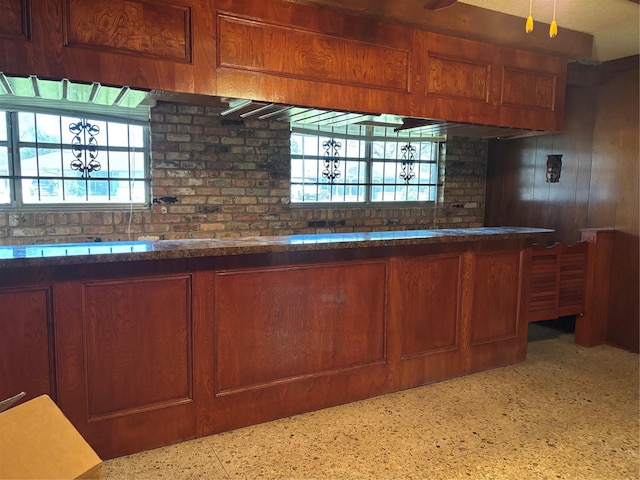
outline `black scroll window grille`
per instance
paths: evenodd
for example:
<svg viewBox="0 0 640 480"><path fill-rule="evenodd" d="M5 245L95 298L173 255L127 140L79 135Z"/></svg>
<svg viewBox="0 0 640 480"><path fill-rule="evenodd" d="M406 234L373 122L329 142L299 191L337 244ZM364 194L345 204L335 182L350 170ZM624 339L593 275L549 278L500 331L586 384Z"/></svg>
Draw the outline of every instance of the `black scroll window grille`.
<svg viewBox="0 0 640 480"><path fill-rule="evenodd" d="M98 143L96 137L101 131L98 126L89 122L84 118L78 122L70 124L69 130L74 136L72 140L72 151L74 158L70 165L72 170L77 171L81 173L81 178L86 179L90 178L92 172L101 170L101 166L100 162L96 160L98 153Z"/></svg>
<svg viewBox="0 0 640 480"><path fill-rule="evenodd" d="M334 139L326 141L322 143L325 150L324 159L324 169L321 176L326 179L331 183L341 176L341 173L339 168L340 160L340 151L342 144Z"/></svg>
<svg viewBox="0 0 640 480"><path fill-rule="evenodd" d="M401 165L401 171L399 175L402 180L408 185L411 180L415 178L415 174L414 170L416 147L410 144L412 143L407 143L401 147L402 160Z"/></svg>

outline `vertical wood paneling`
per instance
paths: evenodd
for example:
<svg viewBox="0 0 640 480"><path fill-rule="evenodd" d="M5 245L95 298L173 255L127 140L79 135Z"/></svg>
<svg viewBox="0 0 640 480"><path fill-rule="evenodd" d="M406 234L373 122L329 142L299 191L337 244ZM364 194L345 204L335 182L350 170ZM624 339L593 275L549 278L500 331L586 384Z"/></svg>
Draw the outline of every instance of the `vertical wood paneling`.
<svg viewBox="0 0 640 480"><path fill-rule="evenodd" d="M564 132L560 134L513 140L494 140L490 142L487 175L487 198L493 201L486 205L485 223L489 226L507 225L552 228L556 230L555 239L568 245L580 241L580 229L588 226L587 217L591 172L591 155L595 110L593 101L595 93L594 88L570 87L567 93L566 115ZM546 154L563 153L563 172L559 184L547 184L545 179L546 165Z"/></svg>
<svg viewBox="0 0 640 480"><path fill-rule="evenodd" d="M638 351L639 301L639 257L638 206L639 165L638 58L603 66L604 82L595 86L569 86L566 97L565 131L557 135L507 141L492 141L490 147L487 188L486 222L488 226L509 225L554 228L557 240L569 245L578 242L581 228L616 228L613 252L607 342ZM563 153L563 172L559 184L544 184L544 165L547 153ZM535 156L535 171L531 172L532 156Z"/></svg>
<svg viewBox="0 0 640 480"><path fill-rule="evenodd" d="M639 183L639 128L638 123L639 79L637 66L636 69L613 73L607 76L600 92L594 139L594 163L598 164L601 176L592 180L591 187L602 201L602 206L591 203L595 207L589 211L589 217L594 226L611 226L604 223L610 221L616 229L611 265L612 275L609 296L609 310L606 342L636 351L639 347L639 254L638 209ZM603 184L595 184L598 179L602 180ZM605 193L604 187L613 189Z"/></svg>

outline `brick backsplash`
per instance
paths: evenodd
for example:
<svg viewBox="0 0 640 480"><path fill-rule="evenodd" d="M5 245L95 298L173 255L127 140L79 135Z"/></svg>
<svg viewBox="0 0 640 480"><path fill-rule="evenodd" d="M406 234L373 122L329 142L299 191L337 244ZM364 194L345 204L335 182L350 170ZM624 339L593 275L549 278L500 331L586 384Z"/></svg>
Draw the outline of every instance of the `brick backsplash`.
<svg viewBox="0 0 640 480"><path fill-rule="evenodd" d="M144 239L175 239L363 231L477 227L483 225L487 147L487 140L454 137L447 140L440 171L443 182L436 207L397 206L324 209L289 204L290 144L289 124L284 122L226 120L217 108L166 102L159 102L151 111L151 139L153 204L147 210L121 211L10 211L0 212L0 244L50 243Z"/></svg>

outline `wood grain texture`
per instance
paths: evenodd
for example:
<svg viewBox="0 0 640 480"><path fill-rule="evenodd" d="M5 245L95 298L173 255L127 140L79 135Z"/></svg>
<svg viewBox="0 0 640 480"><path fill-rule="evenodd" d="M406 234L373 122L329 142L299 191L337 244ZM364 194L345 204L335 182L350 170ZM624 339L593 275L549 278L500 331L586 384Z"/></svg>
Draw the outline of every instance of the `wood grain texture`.
<svg viewBox="0 0 640 480"><path fill-rule="evenodd" d="M604 344L606 340L609 317L608 305L611 280L611 265L613 250L615 230L611 229L584 229L582 233L582 239L589 244L587 271L587 277L585 314L576 320L575 333L575 342L580 345L590 347Z"/></svg>
<svg viewBox="0 0 640 480"><path fill-rule="evenodd" d="M529 294L528 301L528 322L558 318L558 312L560 288L560 259L561 245L556 243L553 247L547 248L533 248L532 253Z"/></svg>
<svg viewBox="0 0 640 480"><path fill-rule="evenodd" d="M26 40L31 40L31 4L30 0L2 0L0 3L0 15L2 19L0 23L0 38L4 38Z"/></svg>
<svg viewBox="0 0 640 480"><path fill-rule="evenodd" d="M592 88L569 86L567 96L565 130L561 134L512 140L490 140L487 173L487 203L485 213L486 226L505 225L514 225L551 228L556 231L554 240L569 245L580 240L580 229L588 225L588 213L590 198L590 183L592 163L592 151L595 110L594 99L598 92ZM546 154L563 153L563 167L559 184L546 184Z"/></svg>
<svg viewBox="0 0 640 480"><path fill-rule="evenodd" d="M489 98L490 70L490 65L433 54L430 56L427 91L427 96L433 95L463 99L469 101L488 102Z"/></svg>
<svg viewBox="0 0 640 480"><path fill-rule="evenodd" d="M593 39L591 35L561 28L562 43L550 38L547 33L550 26L536 22L536 29L529 35L523 35L523 22L521 18L458 2L452 7L435 11L427 11L424 7L426 2L422 0L396 0L392 3L378 0L286 0L293 3L317 6L347 13L411 25L419 29L453 36L524 49L535 49L543 53L570 58L587 58L591 56Z"/></svg>
<svg viewBox="0 0 640 480"><path fill-rule="evenodd" d="M580 240L580 228L614 228L621 234L616 236L615 257L610 299L611 321L608 342L634 351L638 350L638 291L639 240L638 223L639 214L638 185L639 129L638 122L638 65L636 56L635 62L623 61L604 64L589 78L601 79L602 83L594 86L569 86L567 93L565 132L554 136L507 141L491 141L489 151L485 225L509 225L551 228L556 229L556 239L568 245ZM543 163L547 153L563 153L563 171L559 184L544 184Z"/></svg>
<svg viewBox="0 0 640 480"><path fill-rule="evenodd" d="M559 264L559 289L558 316L577 315L584 313L585 309L587 281L588 257L588 250L589 246L587 242L581 242L571 246L562 245Z"/></svg>
<svg viewBox="0 0 640 480"><path fill-rule="evenodd" d="M221 272L216 274L214 320L216 329L215 358L215 427L218 432L225 430L384 393L397 388L389 379L386 347L387 303L387 261L354 262L345 263Z"/></svg>
<svg viewBox="0 0 640 480"><path fill-rule="evenodd" d="M221 32L218 36L219 52L216 73L218 81L218 95L297 105L305 105L346 111L404 113L410 112L409 91L413 91L413 30L403 26L369 20L288 3L280 0L240 1L221 0L216 2L217 18L221 18L220 27L228 30L230 35ZM255 23L229 23L228 19L253 19ZM259 36L254 40L247 36L250 31ZM251 68L237 68L244 64ZM274 47L267 50L265 44Z"/></svg>
<svg viewBox="0 0 640 480"><path fill-rule="evenodd" d="M556 75L504 67L503 74L502 105L514 107L535 108L553 110L555 105L555 94L557 79Z"/></svg>
<svg viewBox="0 0 640 480"><path fill-rule="evenodd" d="M530 52L501 48L499 56L500 71L498 75L500 79L500 124L505 125L530 125L529 128L550 131L559 131L563 128L566 75L566 60L555 57L544 56ZM531 126L538 124L538 128Z"/></svg>
<svg viewBox="0 0 640 480"><path fill-rule="evenodd" d="M218 15L218 67L242 69L271 75L364 87L369 87L408 92L410 87L409 73L411 66L411 51L383 45L367 43L323 34L317 31L309 31L279 25L267 22L251 20L229 15Z"/></svg>
<svg viewBox="0 0 640 480"><path fill-rule="evenodd" d="M562 316L577 315L585 313L585 299L588 280L588 259L589 243L581 242L571 246L557 244L548 248L536 247L532 249L532 253L528 295L528 321L552 320Z"/></svg>
<svg viewBox="0 0 640 480"><path fill-rule="evenodd" d="M478 255L475 260L472 314L471 323L471 345L514 338L516 336L519 317L519 289L513 287L520 285L520 255L518 251L509 253Z"/></svg>
<svg viewBox="0 0 640 480"><path fill-rule="evenodd" d="M82 293L84 299L83 324L85 335L84 349L86 357L85 376L87 383L88 409L89 421L161 408L181 403L193 401L192 384L191 280L189 276L180 277L145 279L128 279L124 281L107 282L103 281L84 284Z"/></svg>
<svg viewBox="0 0 640 480"><path fill-rule="evenodd" d="M51 285L44 285L17 289L5 288L0 290L0 349L0 399L4 399L24 391L26 395L25 400L31 399L43 394L56 398L55 377L55 360L51 333L52 323Z"/></svg>
<svg viewBox="0 0 640 480"><path fill-rule="evenodd" d="M436 255L429 257L403 259L400 274L402 280L401 299L402 310L400 326L401 345L400 388L408 388L430 382L461 375L464 371L462 359L462 321L461 310L463 269L462 254L455 255Z"/></svg>
<svg viewBox="0 0 640 480"><path fill-rule="evenodd" d="M103 459L394 391L524 360L526 349L526 312L516 306L517 333L512 335L510 306L526 286L519 272L527 272L528 239L492 240L487 241L347 249L73 265L35 269L13 276L19 283L33 281L35 286L10 287L7 278L0 279L4 293L21 304L17 308L40 350L45 341L39 322L33 323L46 290L51 289L55 346L55 387L60 408ZM49 356L40 356L31 369L41 377L49 365ZM484 297L498 307L485 308ZM25 366L22 349L16 353Z"/></svg>
<svg viewBox="0 0 640 480"><path fill-rule="evenodd" d="M589 205L589 227L613 227L617 230L614 239L607 333L607 342L635 352L639 350L640 335L639 330L640 320L639 303L640 285L639 280L640 258L639 252L640 234L638 226L640 181L639 172L640 145L639 136L639 109L640 101L638 89L639 79L637 56L629 68L628 62L610 62L599 95L594 134L593 169L591 179L591 193Z"/></svg>
<svg viewBox="0 0 640 480"><path fill-rule="evenodd" d="M194 437L197 431L194 389L202 387L192 385L193 365L190 275L132 278L126 280L78 281L56 283L54 297L57 365L58 403L61 409L102 458L110 458Z"/></svg>
<svg viewBox="0 0 640 480"><path fill-rule="evenodd" d="M517 251L489 252L475 255L473 261L472 287L470 295L472 302L469 307L469 324L468 355L469 373L481 371L491 366L506 365L524 360L526 356L527 336L527 323L526 300L522 294L528 290L531 253L529 248Z"/></svg>
<svg viewBox="0 0 640 480"><path fill-rule="evenodd" d="M90 47L95 50L125 52L157 59L170 59L174 61L190 62L192 53L191 8L187 5L179 5L162 1L132 0L65 0L65 45Z"/></svg>
<svg viewBox="0 0 640 480"><path fill-rule="evenodd" d="M452 121L464 121L488 124L497 123L499 118L498 112L496 82L494 73L497 67L496 60L497 48L491 45L432 33L420 32L416 34L417 42L415 50L424 53L416 56L416 83L418 92L423 94L417 115L429 118L440 118Z"/></svg>
<svg viewBox="0 0 640 480"><path fill-rule="evenodd" d="M215 298L216 352L216 389L218 396L250 389L259 389L285 382L291 382L310 375L324 375L341 370L385 361L385 348L386 262L341 265L218 273L216 277ZM248 358L245 352L252 352Z"/></svg>
<svg viewBox="0 0 640 480"><path fill-rule="evenodd" d="M405 260L404 279L406 284L403 302L404 310L402 329L402 359L425 355L439 351L459 348L460 313L459 309L460 301L461 256L439 257L424 259Z"/></svg>

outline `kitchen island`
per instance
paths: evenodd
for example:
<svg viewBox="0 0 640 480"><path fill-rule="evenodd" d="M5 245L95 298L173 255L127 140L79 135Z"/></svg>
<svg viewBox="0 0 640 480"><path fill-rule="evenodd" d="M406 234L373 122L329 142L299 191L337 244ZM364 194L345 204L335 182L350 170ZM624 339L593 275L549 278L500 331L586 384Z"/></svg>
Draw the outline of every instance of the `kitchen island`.
<svg viewBox="0 0 640 480"><path fill-rule="evenodd" d="M526 299L533 243L546 243L552 230L508 227L195 240L52 245L0 246L0 398L24 389L30 398L47 392L101 456L107 458L428 383L521 361L526 357Z"/></svg>

